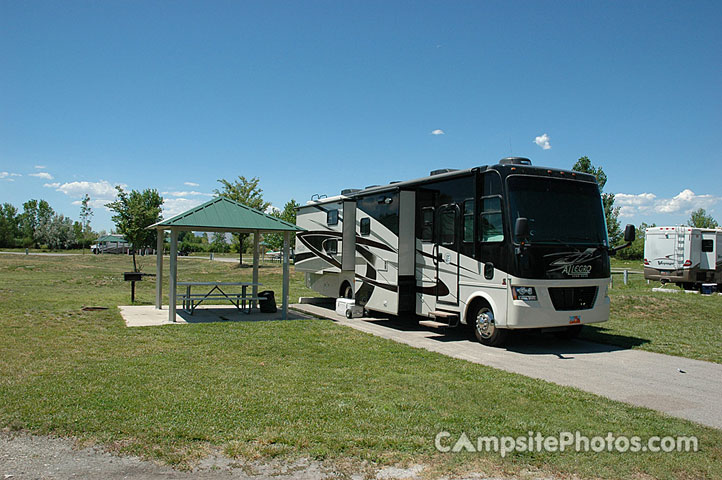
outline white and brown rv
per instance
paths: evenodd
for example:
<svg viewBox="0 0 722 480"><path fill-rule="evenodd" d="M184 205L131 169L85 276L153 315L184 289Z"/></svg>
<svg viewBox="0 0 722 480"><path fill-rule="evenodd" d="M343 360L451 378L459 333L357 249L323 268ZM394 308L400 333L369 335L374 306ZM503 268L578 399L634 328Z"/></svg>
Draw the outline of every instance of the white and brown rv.
<svg viewBox="0 0 722 480"><path fill-rule="evenodd" d="M688 290L697 289L702 285L708 283L718 284L722 288L722 229L707 229L684 226L668 226L666 227L651 227L646 230L644 250L644 272L645 278L666 283L674 283Z"/></svg>
<svg viewBox="0 0 722 480"><path fill-rule="evenodd" d="M608 285L610 278L609 256L615 250L609 247L602 203L595 176L564 170L534 167L527 158L507 158L494 165L461 170L435 170L428 177L358 190L345 190L338 196L314 199L298 209L297 224L306 230L297 234L295 268L306 273L307 285L324 296L352 298L365 309L397 315L414 315L434 318L441 323L469 325L480 342L500 346L511 329L550 328L570 336L579 332L581 325L607 321L609 313ZM626 233L627 241L635 234L632 226Z"/></svg>

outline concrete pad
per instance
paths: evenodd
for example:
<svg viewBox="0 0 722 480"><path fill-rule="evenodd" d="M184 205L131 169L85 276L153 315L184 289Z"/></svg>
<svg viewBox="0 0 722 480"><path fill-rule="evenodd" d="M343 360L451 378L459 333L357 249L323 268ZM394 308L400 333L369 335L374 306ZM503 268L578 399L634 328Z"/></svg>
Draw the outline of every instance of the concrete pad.
<svg viewBox="0 0 722 480"><path fill-rule="evenodd" d="M176 312L176 322L169 322L167 306L160 310L153 305L145 305L141 306L118 306L120 312L128 327L137 327L167 325L181 325L202 323L227 322L250 322L280 320L281 311L274 313L262 313L255 309L249 314L241 312L234 307L220 306L206 306L198 307L192 315L182 310L182 306L178 306ZM310 317L309 315L298 312L288 312L288 320L296 320Z"/></svg>
<svg viewBox="0 0 722 480"><path fill-rule="evenodd" d="M448 329L446 333L396 319L382 318L365 318L349 320L330 309L308 304L296 304L289 306L294 310L333 320L338 323L371 334L452 357L559 384L573 387L618 401L655 410L722 430L722 364L714 363L579 340L560 340L551 335L524 333L515 335L506 348L487 347L469 339L463 328Z"/></svg>

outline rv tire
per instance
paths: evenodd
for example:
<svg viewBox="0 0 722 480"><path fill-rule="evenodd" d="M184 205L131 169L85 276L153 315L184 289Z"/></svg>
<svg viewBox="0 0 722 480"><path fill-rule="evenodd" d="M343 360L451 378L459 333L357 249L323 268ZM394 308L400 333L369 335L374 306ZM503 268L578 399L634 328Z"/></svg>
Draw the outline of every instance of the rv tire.
<svg viewBox="0 0 722 480"><path fill-rule="evenodd" d="M341 298L350 299L354 297L353 293L354 294L352 286L347 282L343 282L341 286L340 292Z"/></svg>
<svg viewBox="0 0 722 480"><path fill-rule="evenodd" d="M503 346L507 339L509 330L496 327L494 313L491 307L485 303L479 303L473 307L468 316L467 323L471 328L474 335L477 340L484 345L498 347Z"/></svg>

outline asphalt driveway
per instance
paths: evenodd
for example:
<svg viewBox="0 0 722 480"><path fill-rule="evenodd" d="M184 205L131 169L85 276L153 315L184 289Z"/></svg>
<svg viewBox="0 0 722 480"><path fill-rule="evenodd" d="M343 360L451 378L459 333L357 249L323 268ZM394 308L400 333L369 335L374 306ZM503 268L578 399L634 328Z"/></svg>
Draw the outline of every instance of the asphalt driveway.
<svg viewBox="0 0 722 480"><path fill-rule="evenodd" d="M361 331L426 350L575 388L634 405L645 407L722 430L722 364L708 362L578 340L559 340L551 335L520 335L505 348L487 347L469 339L462 329L451 329L447 333L394 319L380 318L347 319L330 309L314 305L295 304L290 307L319 317L330 319Z"/></svg>

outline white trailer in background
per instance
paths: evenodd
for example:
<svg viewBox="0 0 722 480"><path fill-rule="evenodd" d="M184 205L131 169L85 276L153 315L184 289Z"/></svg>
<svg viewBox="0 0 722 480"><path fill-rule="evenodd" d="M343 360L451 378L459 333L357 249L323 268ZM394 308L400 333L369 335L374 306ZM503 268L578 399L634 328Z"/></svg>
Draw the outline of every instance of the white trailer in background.
<svg viewBox="0 0 722 480"><path fill-rule="evenodd" d="M583 324L607 321L610 310L607 289L610 279L609 257L618 247L610 249L599 190L594 176L579 172L533 167L528 159L508 158L495 165L462 170L438 170L421 179L368 187L362 190L343 190L341 195L313 200L298 209L297 225L305 230L297 234L295 269L306 273L307 286L325 296L352 298L358 307L396 315L425 316L450 326L467 324L481 343L501 346L510 329L555 329L565 335L576 335ZM633 239L635 229L630 225L624 235L628 242Z"/></svg>
<svg viewBox="0 0 722 480"><path fill-rule="evenodd" d="M688 290L695 289L706 283L715 283L722 287L722 229L707 229L684 226L668 226L666 227L651 227L646 230L644 253L644 274L646 279L658 281L665 283L674 283Z"/></svg>

